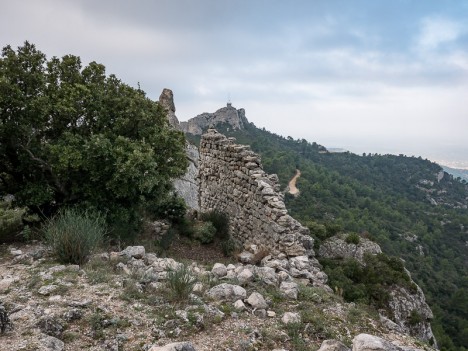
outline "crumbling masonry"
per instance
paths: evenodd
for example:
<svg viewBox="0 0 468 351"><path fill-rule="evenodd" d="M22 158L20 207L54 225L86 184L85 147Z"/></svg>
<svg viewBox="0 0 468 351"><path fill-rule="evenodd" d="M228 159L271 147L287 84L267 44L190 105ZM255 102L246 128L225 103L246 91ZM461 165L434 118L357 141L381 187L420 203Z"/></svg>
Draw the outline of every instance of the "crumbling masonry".
<svg viewBox="0 0 468 351"><path fill-rule="evenodd" d="M287 213L276 175L267 175L262 168L260 157L246 146L236 144L234 138L228 138L214 129L209 129L207 133L202 136L200 144L200 159L199 174L200 188L199 192L200 210L204 212L215 210L225 213L229 216L232 236L235 241L245 247L252 245L265 249L274 256L284 254L290 256L308 255L313 257L313 239L308 235L309 231Z"/></svg>

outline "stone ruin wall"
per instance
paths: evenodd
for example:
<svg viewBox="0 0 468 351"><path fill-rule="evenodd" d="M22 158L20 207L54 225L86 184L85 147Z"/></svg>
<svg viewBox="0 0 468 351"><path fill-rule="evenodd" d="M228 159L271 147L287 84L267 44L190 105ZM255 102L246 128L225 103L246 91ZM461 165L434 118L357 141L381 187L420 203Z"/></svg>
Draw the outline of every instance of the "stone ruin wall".
<svg viewBox="0 0 468 351"><path fill-rule="evenodd" d="M214 129L209 129L207 133L202 136L200 144L200 165L199 170L200 192L199 199L201 212L216 210L225 213L229 216L231 233L235 241L245 247L256 244L259 249L265 249L274 256L281 254L292 256L306 255L313 256L313 239L308 235L309 231L289 215L285 207L278 180L277 175L267 175L262 168L260 157L247 146L235 144L235 138L228 138Z"/></svg>

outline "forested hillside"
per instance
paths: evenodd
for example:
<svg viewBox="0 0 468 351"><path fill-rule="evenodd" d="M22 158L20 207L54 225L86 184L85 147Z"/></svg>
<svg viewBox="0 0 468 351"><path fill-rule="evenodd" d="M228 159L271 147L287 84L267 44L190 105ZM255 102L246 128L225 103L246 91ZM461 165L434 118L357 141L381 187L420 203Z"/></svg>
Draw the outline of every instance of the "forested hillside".
<svg viewBox="0 0 468 351"><path fill-rule="evenodd" d="M390 155L365 154L361 156L350 153L328 153L325 148L315 143L283 137L257 128L252 124L247 124L245 129L234 131L226 126L217 124L216 128L227 135L236 137L239 143L251 145L253 150L260 153L265 170L270 173L277 173L284 187L298 168L302 172L297 185L300 191L299 197L286 196L286 204L292 215L305 224L317 223L342 227L343 231L365 234L376 240L387 254L398 256L404 259L414 278L424 291L435 315L433 326L440 348L446 350L463 350L468 348L468 209L468 187L466 182L454 179L451 175L444 173L439 165L420 158Z"/></svg>

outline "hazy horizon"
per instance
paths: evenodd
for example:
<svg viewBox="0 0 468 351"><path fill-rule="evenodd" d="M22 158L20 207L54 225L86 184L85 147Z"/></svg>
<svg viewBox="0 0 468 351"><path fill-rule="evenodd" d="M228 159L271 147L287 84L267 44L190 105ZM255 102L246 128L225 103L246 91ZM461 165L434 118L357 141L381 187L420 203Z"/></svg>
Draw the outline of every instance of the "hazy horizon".
<svg viewBox="0 0 468 351"><path fill-rule="evenodd" d="M454 0L405 0L385 1L363 0L326 0L285 2L277 0L196 0L139 0L131 2L120 0L3 0L0 15L0 44L16 48L28 40L49 57L73 54L80 56L84 65L96 61L105 65L108 74L113 73L132 87L140 86L155 101L164 87L174 90L179 120L185 120L203 112L213 112L224 105L230 96L234 106L246 109L248 118L258 126L282 135L314 141L329 147L341 147L356 153L400 153L449 162L468 162L468 106L465 101L468 94L468 3Z"/></svg>
<svg viewBox="0 0 468 351"><path fill-rule="evenodd" d="M420 145L416 140L407 145L402 145L400 140L396 137L378 141L361 137L357 138L353 140L349 138L343 140L336 136L318 138L314 133L312 129L310 132L303 130L299 133L292 127L293 134L287 132L287 128L272 129L270 125L262 125L258 124L257 120L262 121L262 118L251 118L249 111L246 108L246 115L247 119L252 122L259 128L264 128L271 132L285 137L290 136L294 139L304 139L311 143L315 142L328 148L332 148L343 149L354 153L360 155L364 153L393 154L397 155L402 154L409 156L421 157L427 159L445 166L461 169L468 169L468 147L459 149L455 146L449 144L441 145L439 150L434 150L431 152L426 152L424 146ZM177 98L175 95L176 107L176 111L179 121L185 121L205 112L212 113L226 105L221 104L217 107L211 110L207 110L199 111L189 118L180 116L177 102ZM237 109L246 107L238 106L233 102L233 106Z"/></svg>

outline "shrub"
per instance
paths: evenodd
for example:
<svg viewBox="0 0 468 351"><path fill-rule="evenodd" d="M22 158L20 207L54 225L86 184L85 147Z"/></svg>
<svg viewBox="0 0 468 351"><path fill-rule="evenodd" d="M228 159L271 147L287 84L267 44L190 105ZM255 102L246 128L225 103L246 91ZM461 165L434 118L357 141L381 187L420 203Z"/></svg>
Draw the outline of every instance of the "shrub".
<svg viewBox="0 0 468 351"><path fill-rule="evenodd" d="M349 244L353 244L358 245L360 241L360 236L356 233L349 233L345 239L345 242Z"/></svg>
<svg viewBox="0 0 468 351"><path fill-rule="evenodd" d="M159 248L160 248L162 252L166 252L170 247L175 237L175 229L171 227L162 235L160 240L157 241L157 244Z"/></svg>
<svg viewBox="0 0 468 351"><path fill-rule="evenodd" d="M229 217L224 213L217 211L212 211L201 214L201 219L206 222L210 222L215 226L216 230L215 236L222 240L227 240L229 237Z"/></svg>
<svg viewBox="0 0 468 351"><path fill-rule="evenodd" d="M415 309L413 310L412 310L408 318L408 321L409 325L414 326L422 322L423 320L423 318L421 314Z"/></svg>
<svg viewBox="0 0 468 351"><path fill-rule="evenodd" d="M214 225L210 222L204 222L197 226L195 233L195 238L203 244L208 244L212 242L213 242L216 233L216 229Z"/></svg>
<svg viewBox="0 0 468 351"><path fill-rule="evenodd" d="M10 202L2 201L0 204L0 243L5 242L12 241L17 238L17 236L20 232L23 227L23 223L22 220L25 213L25 209L19 208L11 208Z"/></svg>
<svg viewBox="0 0 468 351"><path fill-rule="evenodd" d="M230 235L229 238L227 240L223 240L221 243L221 248L223 252L224 256L228 257L233 255L237 248L236 242L234 240Z"/></svg>
<svg viewBox="0 0 468 351"><path fill-rule="evenodd" d="M196 282L196 280L188 266L182 265L177 268L169 270L167 274L167 283L172 295L172 298L177 301L183 301L188 300L189 296L191 293Z"/></svg>
<svg viewBox="0 0 468 351"><path fill-rule="evenodd" d="M100 216L86 211L81 211L74 209L67 209L62 211L55 217L51 220L47 222L44 228L45 239L52 249L58 260L64 263L82 264L86 262L92 252L102 242L106 232L104 219Z"/></svg>

